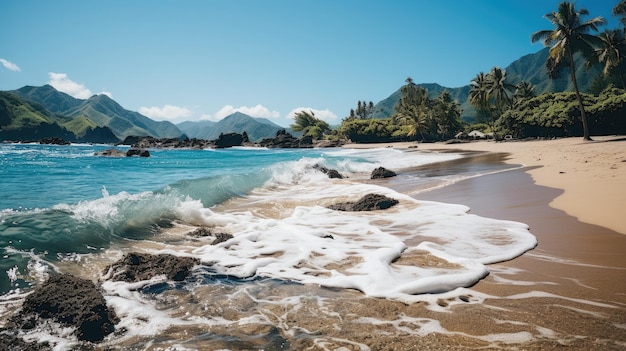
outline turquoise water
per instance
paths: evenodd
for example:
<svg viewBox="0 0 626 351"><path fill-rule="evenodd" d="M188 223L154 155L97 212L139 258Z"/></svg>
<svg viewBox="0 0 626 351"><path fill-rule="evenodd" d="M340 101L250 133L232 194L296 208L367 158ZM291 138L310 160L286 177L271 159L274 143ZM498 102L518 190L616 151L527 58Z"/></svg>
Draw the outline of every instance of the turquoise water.
<svg viewBox="0 0 626 351"><path fill-rule="evenodd" d="M178 217L172 210L181 202L189 198L201 201L204 207L210 207L233 197L244 196L253 189L261 186L271 178L274 172L280 171L279 165L304 158L331 165L347 157L333 157L322 150L309 149L295 150L272 150L257 148L218 150L151 150L150 158L102 157L93 154L111 146L76 145L62 146L23 144L1 144L0 150L0 246L3 250L0 262L0 273L15 267L22 272L29 271L28 263L35 257L44 261L54 261L67 255L88 253L107 246L113 241L128 238L145 238L162 227L166 227ZM5 274L0 274L0 294L10 288L9 280ZM13 286L26 285L19 279Z"/></svg>
<svg viewBox="0 0 626 351"><path fill-rule="evenodd" d="M237 308L242 296L254 296L255 301L300 311L302 301L309 301L311 287L328 287L340 302L343 292L358 290L367 296L412 303L428 301L434 294L471 286L488 274L487 265L515 258L536 245L536 239L525 224L475 216L463 205L419 201L419 191L502 170L502 165L479 161L457 154L386 148L364 149L283 149L237 148L222 150L151 150L151 158L112 158L93 155L109 146L76 145L64 146L0 144L0 325L10 317L16 305L37 285L54 272L67 272L98 282L108 304L120 318L115 335L110 335L104 343L112 349L148 348L160 334L165 343L202 343L213 327L223 326L232 332L223 348L234 348L246 338L245 324L268 323L263 309ZM131 251L194 257L200 262L188 280L171 285L160 277L136 283L111 281L103 274L105 267ZM392 209L366 212L333 211L327 207L340 201L354 201L372 192L399 200ZM77 342L62 329L43 325L19 333L33 340L51 342L57 350L73 349ZM226 314L208 318L203 307L217 299L220 306L233 306L241 315ZM426 266L404 263L400 258L422 256L427 253L451 264ZM190 234L199 227L206 227L215 233L230 233L234 238L213 246L214 236L198 237ZM372 169L383 167L399 172L397 177L387 180L369 180ZM316 165L338 170L345 179L329 179ZM233 290L229 294L211 293L223 284ZM196 331L182 337L176 331L179 327ZM273 282L269 296L264 291L266 281ZM290 323L278 322L272 326L279 329ZM315 331L305 338L319 338Z"/></svg>

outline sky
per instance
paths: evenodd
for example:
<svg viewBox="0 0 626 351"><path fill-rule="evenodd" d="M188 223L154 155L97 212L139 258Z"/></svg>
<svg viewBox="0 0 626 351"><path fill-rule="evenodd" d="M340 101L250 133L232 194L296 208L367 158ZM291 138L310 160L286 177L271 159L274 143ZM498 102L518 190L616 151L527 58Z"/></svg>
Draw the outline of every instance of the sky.
<svg viewBox="0 0 626 351"><path fill-rule="evenodd" d="M332 124L339 124L360 101L379 102L400 88L409 76L417 83L435 83L452 88L466 85L480 72L488 72L494 65L504 68L522 56L542 50L542 43L531 44L530 37L534 31L553 28L544 15L557 9L559 0L377 0L181 0L103 0L99 1L65 0L1 0L0 5L0 90L15 90L27 85L40 86L48 84L76 98L85 99L95 94L106 94L126 109L139 112L153 119L174 122L205 120L217 121L237 111L256 117L264 117L286 128L293 122L293 114L301 110L313 111L315 116ZM617 28L617 21L610 13L619 0L578 0L573 3L589 11L589 17L602 16L610 23L605 28Z"/></svg>

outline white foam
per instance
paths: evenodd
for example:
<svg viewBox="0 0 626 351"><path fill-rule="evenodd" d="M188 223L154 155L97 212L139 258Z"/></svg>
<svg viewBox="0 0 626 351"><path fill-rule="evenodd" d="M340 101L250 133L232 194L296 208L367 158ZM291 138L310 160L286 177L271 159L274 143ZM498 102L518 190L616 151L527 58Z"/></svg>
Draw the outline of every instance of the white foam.
<svg viewBox="0 0 626 351"><path fill-rule="evenodd" d="M416 294L446 291L473 284L488 274L487 264L511 259L534 247L537 241L524 224L485 218L467 213L468 207L462 206L420 201L388 189L374 185L326 180L321 186L308 183L273 189L253 198L256 204L268 206L288 199L325 204L359 197L368 193L379 193L401 200L400 204L386 211L358 212L334 211L319 205L295 206L288 215L280 219L262 217L248 211L221 213L213 212L195 213L206 216L203 222L219 224L235 235L233 239L219 245L204 245L193 250L192 254L213 266L218 272L240 277L265 276L333 287L358 289L368 295L414 302ZM448 268L401 265L393 262L406 250L423 250L449 263ZM410 249L405 242L421 242Z"/></svg>

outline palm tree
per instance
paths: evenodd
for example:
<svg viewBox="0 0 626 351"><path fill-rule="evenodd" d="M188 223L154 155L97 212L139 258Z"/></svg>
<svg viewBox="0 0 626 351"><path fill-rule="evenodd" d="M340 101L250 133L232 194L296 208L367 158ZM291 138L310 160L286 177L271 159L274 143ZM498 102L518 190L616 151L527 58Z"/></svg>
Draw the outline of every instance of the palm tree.
<svg viewBox="0 0 626 351"><path fill-rule="evenodd" d="M548 70L553 70L563 60L567 60L569 65L570 73L575 92L578 102L583 126L584 140L590 140L588 125L582 98L579 91L576 76L574 60L574 53L579 52L588 52L592 49L590 44L594 39L593 35L588 34L591 30L598 31L598 26L606 24L606 20L601 17L595 17L587 21L583 21L583 17L589 14L586 9L581 8L577 11L572 3L563 0L558 6L558 10L544 15L554 26L554 30L544 30L538 31L532 34L531 39L532 43L543 40L544 46L551 46L547 63Z"/></svg>
<svg viewBox="0 0 626 351"><path fill-rule="evenodd" d="M449 136L455 132L462 129L462 124L460 118L461 112L459 103L455 101L447 90L444 90L433 102L434 117L437 127L437 132L440 136L442 138Z"/></svg>
<svg viewBox="0 0 626 351"><path fill-rule="evenodd" d="M471 88L469 94L470 104L475 107L478 113L479 120L483 120L490 119L488 93L489 86L487 76L481 71L475 78L471 80L470 84Z"/></svg>
<svg viewBox="0 0 626 351"><path fill-rule="evenodd" d="M604 63L603 74L607 77L613 73L617 74L623 88L626 88L623 71L626 69L626 62L624 59L624 55L626 55L626 42L623 30L612 29L614 30L606 30L598 36L602 44L601 46L595 50L594 62L599 62Z"/></svg>
<svg viewBox="0 0 626 351"><path fill-rule="evenodd" d="M330 130L330 127L327 122L321 120L315 117L314 112L312 111L307 112L303 110L296 113L294 117L295 123L290 126L292 130L297 132L302 131L304 136L310 136L316 139L322 138L321 137Z"/></svg>
<svg viewBox="0 0 626 351"><path fill-rule="evenodd" d="M526 100L532 98L536 96L535 90L535 86L531 83L524 81L522 81L515 86L516 90L513 96L514 105L521 101Z"/></svg>
<svg viewBox="0 0 626 351"><path fill-rule="evenodd" d="M413 136L420 132L423 141L424 139L423 131L428 127L429 114L429 110L428 106L429 102L428 95L428 91L422 87L417 86L410 77L405 80L407 84L401 87L401 95L400 99L395 107L396 113L393 117L394 123L412 126L408 133L408 136Z"/></svg>
<svg viewBox="0 0 626 351"><path fill-rule="evenodd" d="M514 85L506 82L506 71L497 66L492 68L492 69L487 76L488 84L487 96L489 100L494 99L496 108L500 114L504 111L506 107L512 103L511 92L514 89Z"/></svg>

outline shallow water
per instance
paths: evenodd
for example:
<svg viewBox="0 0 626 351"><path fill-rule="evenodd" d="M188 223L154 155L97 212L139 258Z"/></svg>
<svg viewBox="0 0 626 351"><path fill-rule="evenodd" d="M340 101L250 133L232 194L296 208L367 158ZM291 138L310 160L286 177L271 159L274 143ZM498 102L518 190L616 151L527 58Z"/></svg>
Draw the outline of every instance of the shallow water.
<svg viewBox="0 0 626 351"><path fill-rule="evenodd" d="M450 184L457 181L503 170L504 166L482 162L464 163L459 154L379 149L361 150L337 149L281 150L250 149L212 150L154 150L150 159L96 157L92 154L105 146L74 145L70 147L4 144L0 147L1 190L0 241L4 251L0 266L7 274L0 279L3 294L0 313L4 319L29 289L55 270L101 281L103 268L127 252L142 251L196 257L202 262L186 282L173 284L158 278L140 283L102 281L105 297L121 319L116 332L104 341L108 347L138 349L340 349L379 349L356 336L377 325L399 330L411 325L416 335L426 336L443 330L436 319L411 316L409 310L441 310L446 293L458 297L459 289L473 285L489 273L489 265L517 257L537 244L525 224L486 218L468 214L469 208L459 205L420 201L390 188L388 182L402 182L410 192ZM339 201L353 201L369 193L383 194L401 201L391 209L366 213L333 211L325 207ZM52 341L61 350L77 343L65 333L37 330L23 335L28 339ZM211 246L212 237L198 238L187 235L199 226L234 235L233 239ZM369 172L380 165L400 172L400 177L385 181L370 181ZM339 170L347 179L332 179L314 169L315 164ZM480 297L465 296L463 301L480 302ZM439 162L459 160L446 168ZM420 173L420 166L436 164ZM394 306L395 316L384 310ZM379 304L381 311L371 310Z"/></svg>

